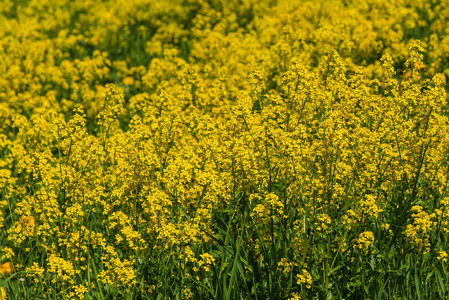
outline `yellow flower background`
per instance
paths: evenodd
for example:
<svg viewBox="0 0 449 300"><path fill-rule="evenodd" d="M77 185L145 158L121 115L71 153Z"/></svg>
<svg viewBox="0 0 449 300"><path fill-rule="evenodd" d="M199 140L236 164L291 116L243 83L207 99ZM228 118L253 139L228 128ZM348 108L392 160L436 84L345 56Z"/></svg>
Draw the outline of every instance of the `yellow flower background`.
<svg viewBox="0 0 449 300"><path fill-rule="evenodd" d="M446 77L449 73L449 1L445 0L276 0L135 0L101 1L3 0L0 7L0 298L28 299L448 299L449 132Z"/></svg>

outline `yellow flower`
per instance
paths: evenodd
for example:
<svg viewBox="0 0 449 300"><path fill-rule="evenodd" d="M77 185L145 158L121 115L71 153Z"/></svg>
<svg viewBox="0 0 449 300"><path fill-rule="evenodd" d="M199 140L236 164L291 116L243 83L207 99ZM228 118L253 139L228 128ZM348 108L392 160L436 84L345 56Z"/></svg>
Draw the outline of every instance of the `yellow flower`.
<svg viewBox="0 0 449 300"><path fill-rule="evenodd" d="M3 287L0 287L0 300L6 300L7 298L6 292Z"/></svg>
<svg viewBox="0 0 449 300"><path fill-rule="evenodd" d="M287 300L300 300L301 298L301 296L296 293L292 293L290 298Z"/></svg>
<svg viewBox="0 0 449 300"><path fill-rule="evenodd" d="M302 274L297 274L297 284L301 284L304 283L309 290L311 287L312 282L312 278L311 276L306 269L303 269L302 272Z"/></svg>
<svg viewBox="0 0 449 300"><path fill-rule="evenodd" d="M354 246L354 248L357 248L367 253L370 247L373 245L374 241L374 235L373 233L369 231L365 231L360 234Z"/></svg>
<svg viewBox="0 0 449 300"><path fill-rule="evenodd" d="M439 250L437 259L443 261L443 262L447 262L448 260L448 254L444 251L440 251Z"/></svg>
<svg viewBox="0 0 449 300"><path fill-rule="evenodd" d="M1 251L5 254L1 257L3 257L3 259L9 259L13 257L14 255L14 253L12 249L8 247L6 247Z"/></svg>
<svg viewBox="0 0 449 300"><path fill-rule="evenodd" d="M10 261L0 265L0 274L7 275L12 274L14 270L13 264Z"/></svg>
<svg viewBox="0 0 449 300"><path fill-rule="evenodd" d="M134 81L135 80L131 77L129 76L123 79L123 84L126 85L133 85Z"/></svg>

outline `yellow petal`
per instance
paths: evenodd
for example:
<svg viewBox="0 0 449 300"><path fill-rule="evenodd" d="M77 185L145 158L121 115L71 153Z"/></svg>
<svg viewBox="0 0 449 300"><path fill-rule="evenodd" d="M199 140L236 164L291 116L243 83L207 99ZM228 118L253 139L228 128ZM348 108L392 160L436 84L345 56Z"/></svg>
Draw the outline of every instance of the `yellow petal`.
<svg viewBox="0 0 449 300"><path fill-rule="evenodd" d="M13 273L14 269L13 264L11 262L7 262L3 264L0 264L0 274L8 275L12 273Z"/></svg>

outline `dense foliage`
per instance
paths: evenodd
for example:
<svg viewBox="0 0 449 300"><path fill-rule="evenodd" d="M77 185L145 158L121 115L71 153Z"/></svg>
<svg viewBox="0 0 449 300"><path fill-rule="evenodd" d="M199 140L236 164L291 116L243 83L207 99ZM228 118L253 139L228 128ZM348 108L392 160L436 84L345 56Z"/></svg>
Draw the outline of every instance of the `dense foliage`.
<svg viewBox="0 0 449 300"><path fill-rule="evenodd" d="M0 299L236 299L448 299L449 125L446 111L446 76L449 72L449 0L297 0L133 0L101 1L3 0L0 6Z"/></svg>

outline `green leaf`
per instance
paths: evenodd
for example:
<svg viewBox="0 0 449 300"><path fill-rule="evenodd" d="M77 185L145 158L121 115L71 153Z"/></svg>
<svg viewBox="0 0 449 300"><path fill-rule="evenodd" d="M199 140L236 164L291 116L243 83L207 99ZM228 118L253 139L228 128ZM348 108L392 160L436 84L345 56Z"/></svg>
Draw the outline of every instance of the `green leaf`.
<svg viewBox="0 0 449 300"><path fill-rule="evenodd" d="M438 285L439 287L439 293L442 299L445 294L445 288L444 279L441 273L440 269L440 265L436 266L434 266L436 276Z"/></svg>
<svg viewBox="0 0 449 300"><path fill-rule="evenodd" d="M331 270L330 269L329 275L330 275L337 271L346 265L340 265L336 267Z"/></svg>
<svg viewBox="0 0 449 300"><path fill-rule="evenodd" d="M418 269L416 263L416 261L414 266L415 268L415 274L414 278L418 300L421 300L422 299L421 296L420 283L419 282Z"/></svg>

